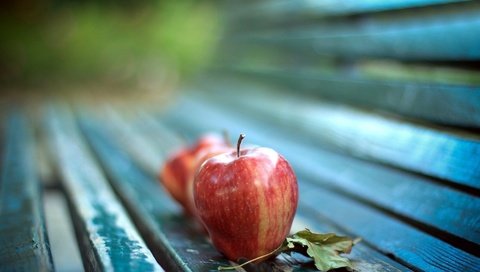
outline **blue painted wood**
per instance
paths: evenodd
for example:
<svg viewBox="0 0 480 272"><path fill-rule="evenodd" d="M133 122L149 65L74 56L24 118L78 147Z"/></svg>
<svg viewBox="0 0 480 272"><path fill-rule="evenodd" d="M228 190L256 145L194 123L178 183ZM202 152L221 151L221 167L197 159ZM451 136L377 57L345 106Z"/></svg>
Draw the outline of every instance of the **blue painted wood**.
<svg viewBox="0 0 480 272"><path fill-rule="evenodd" d="M32 130L25 116L20 112L11 112L5 125L5 144L1 154L2 162L0 184L0 271L50 271L54 269L45 224L40 184L36 173L34 143Z"/></svg>
<svg viewBox="0 0 480 272"><path fill-rule="evenodd" d="M480 189L480 138L476 134L446 130L410 123L404 120L387 117L338 105L328 104L309 98L303 98L283 91L281 95L264 90L260 91L252 87L243 89L243 93L213 92L209 99L217 102L219 106L228 109L233 106L240 111L253 118L257 118L267 122L274 123L285 128L285 133L292 133L309 142L349 154L353 156L387 164L449 181L476 189Z"/></svg>
<svg viewBox="0 0 480 272"><path fill-rule="evenodd" d="M414 220L447 234L454 235L459 247L474 247L480 243L480 198L440 185L427 178L415 175L380 165L363 161L310 146L303 143L295 143L296 137L284 134L282 130L271 125L267 128L263 122L253 121L241 113L226 112L211 104L196 98L199 103L186 102L186 107L195 112L201 112L206 120L215 120L211 129L234 129L240 127L254 132L256 143L272 146L289 158L295 169L310 177L320 186L339 191L373 205L381 207L410 220ZM272 139L272 135L284 135L284 137ZM231 125L228 120L236 120ZM191 120L194 124L201 121ZM258 127L263 127L260 132Z"/></svg>
<svg viewBox="0 0 480 272"><path fill-rule="evenodd" d="M83 119L84 131L94 147L103 162L110 166L111 170L118 172L118 168L129 169L129 173L123 173L111 174L116 177L111 179L118 182L127 176L131 176L138 170L131 172L139 162L131 159L137 156L126 147L121 139L123 136L118 134L118 128L109 128L102 125L102 128L92 120L87 120ZM207 259L209 254L218 254L210 245L205 243L203 234L197 233L198 238L192 244L189 240L193 238L189 236L183 237L178 237L178 241L171 239L166 243L171 243L173 247L168 255L178 255L177 258L169 258L169 261L182 260L187 263L189 269L196 271L201 271L206 269L204 259ZM358 271L370 271L374 268L384 271L408 271L409 269L390 260L384 256L370 249L364 245L361 244L356 246L351 256ZM144 130L137 131L136 137L146 138L146 130L151 134L155 134L168 146L167 150L162 148L157 151L163 153L168 150L172 151L179 147L174 143L179 141L172 137L172 133L166 131L163 126L155 123L148 127L144 127L145 121L150 122L148 116L141 114L142 117L134 124L123 123L114 125L128 126L131 128L125 128L120 130L131 130L132 127L143 127ZM169 204L169 197L162 192L158 192L159 188L154 186L151 181L144 181L148 186L137 183L143 179L153 179L138 172L135 177L131 178L126 187L132 186L137 189L145 188L140 192L137 198L141 197L144 203L148 194L152 194L154 199L150 201L157 203L150 205L151 208L158 207L162 208L162 213L168 213L164 207L171 204L160 205L159 203L168 202ZM325 232L330 231L340 232L332 225L326 224L317 218L314 220L310 218L310 214L307 215L300 212L296 220L299 229L309 227L312 229ZM125 198L126 203L131 203L134 214L140 214L138 221L145 221L148 214L157 214L160 213L151 211L146 213L138 211L139 199L133 199L134 195L127 195ZM201 254L193 257L185 254L182 250L182 246L188 242L191 251L198 250L198 247L204 244L203 250L200 250ZM159 230L158 228L153 230L155 237L162 234L158 232L162 232L170 238L169 229L164 227ZM119 167L119 160L128 162L129 167ZM122 194L122 185L115 183L115 188L119 188L119 193ZM169 225L169 220L161 220L162 224ZM117 145L108 144L112 140L108 140L113 138ZM103 124L108 123L109 125L114 124L104 120ZM173 213L178 213L178 209L172 209ZM152 172L151 175L156 176L157 172ZM295 271L303 270L299 266ZM128 155L119 150L123 150L130 154ZM189 228L189 226L183 226L179 228ZM124 195L129 189L125 188ZM210 250L206 251L207 244ZM213 263L211 267L218 265ZM198 231L190 230L194 233Z"/></svg>
<svg viewBox="0 0 480 272"><path fill-rule="evenodd" d="M291 155L294 159L290 160L300 179L301 189L300 200L302 204L317 212L324 218L328 218L352 235L361 235L367 243L386 253L390 254L410 267L421 270L476 271L480 264L480 259L428 234L421 231L398 219L378 210L376 206L352 198L352 190L346 195L344 185L336 186L344 192L339 193L333 188L332 183L340 182L347 186L346 179L351 179L350 184L355 184L358 173L360 180L365 173L355 171L362 169L362 164L358 165L354 172L348 172L342 176L340 168L331 169L326 173L339 172L340 178L334 178L334 174L326 176L320 172L326 168L321 168L315 173L310 173L318 157L310 157L312 152L302 152L310 147L298 150L295 138L289 137L274 130L266 123L254 123L246 121L252 117L242 114L233 115L222 109L213 110L214 106L195 97L196 103L184 101L172 109L171 113L165 118L172 127L182 131L194 131L198 134L209 130L228 129L234 133L240 130L247 133L250 143L263 144L276 148L289 159ZM448 199L453 196L475 201L473 209L463 223L478 222L478 213L472 214L478 207L478 202L475 198L431 184L421 189L426 190L440 189L440 191L420 192L426 197L424 206L422 206L422 199L408 196L409 193L415 194L415 192L396 190L387 195L391 201L401 202L388 204L386 199L379 205L386 205L388 209L408 211L418 216L424 216L429 220L429 205L442 205L441 200L456 206L455 199ZM462 216L463 208L467 211L471 208L470 204L463 201L458 205L465 205L456 210L456 216ZM324 167L338 167L335 162L336 157L326 157L334 159L334 163ZM373 197L376 188L371 188L374 192L366 193L368 198ZM440 220L444 211L439 206L438 215ZM385 177L379 176L376 184L383 182ZM399 176L390 185L399 182L403 182ZM413 202L402 207L402 200ZM371 167L363 171L375 170L379 173L377 167ZM308 160L312 161L305 167L300 167ZM417 180L405 183L408 191L408 186ZM448 218L444 218L443 223L448 224ZM360 182L365 181L369 177L364 177ZM313 152L323 152L314 148ZM321 179L334 179L329 182ZM389 191L380 189L379 193ZM368 188L364 188L363 193L367 192ZM470 235L475 235L473 228ZM446 217L452 216L454 212L448 216L448 209ZM446 193L443 199L441 193ZM372 201L379 201L378 197ZM188 114L193 111L197 114ZM422 208L427 210L417 211ZM305 159L301 158L305 153ZM345 162L350 163L352 159ZM391 176L398 174L394 172Z"/></svg>
<svg viewBox="0 0 480 272"><path fill-rule="evenodd" d="M392 260L388 257L365 243L357 243L348 257L352 262L356 271L411 271L411 269ZM307 228L315 232L328 233L335 233L341 235L350 235L327 218L322 216L302 203L299 204L292 228L292 233Z"/></svg>
<svg viewBox="0 0 480 272"><path fill-rule="evenodd" d="M161 166L164 161L170 154L171 150L187 144L180 136L173 133L146 113L139 110L133 112L126 116L112 109L108 114L98 114L94 119L104 123L104 127L115 139L122 148L125 149L135 162L146 172L158 178L160 172ZM133 120L139 119L141 115L142 122L136 122L133 126Z"/></svg>
<svg viewBox="0 0 480 272"><path fill-rule="evenodd" d="M287 16L290 18L310 16L318 17L331 16L347 15L371 12L376 12L435 5L462 2L464 1L446 0L392 0L388 1L376 0L363 1L353 0L342 1L330 0L317 1L301 0L270 0L268 1L255 1L254 3L246 4L242 2L242 4L232 4L229 11L229 16L233 22L240 21L247 22L253 20L259 21L262 20L272 20Z"/></svg>
<svg viewBox="0 0 480 272"><path fill-rule="evenodd" d="M206 271L215 270L219 266L229 264L198 229L195 228L193 223L183 215L179 207L174 204L170 198L163 190L156 178L148 175L140 169L130 157L112 141L112 136L101 130L99 125L83 116L80 120L80 124L83 131L106 171L113 186L131 213L139 229L147 239L150 247L163 267L170 271Z"/></svg>
<svg viewBox="0 0 480 272"><path fill-rule="evenodd" d="M294 51L321 56L340 56L344 58L374 57L406 59L411 60L447 60L451 61L468 60L480 60L480 5L476 0L462 4L432 7L421 12L414 12L407 10L402 12L373 14L367 17L345 20L324 21L317 23L305 23L291 26L290 17L282 17L290 24L286 25L264 27L250 26L241 33L232 30L230 36L224 37L225 48L255 44L286 48Z"/></svg>
<svg viewBox="0 0 480 272"><path fill-rule="evenodd" d="M101 115L107 118L105 126L113 130L113 134L118 136L115 138L120 141L120 145L128 149L129 152L144 169L157 175L159 174L159 167L165 158L165 153L158 152L150 147L153 145L152 141L140 136L136 131L137 130L126 125L127 121L119 115L120 114L112 109L110 109ZM167 148L173 148L171 146Z"/></svg>
<svg viewBox="0 0 480 272"><path fill-rule="evenodd" d="M217 79L215 84L208 84L207 88L224 89L228 86L230 90L242 85L240 81L256 79L273 84L271 88L280 88L287 89L306 96L314 96L319 98L336 102L345 103L370 109L379 109L410 117L448 125L476 128L480 128L480 87L476 85L422 83L409 81L391 80L377 80L356 76L346 73L339 73L333 76L320 72L307 71L300 69L239 68L230 68L230 77L222 78L222 83ZM213 77L218 78L218 74L206 79L209 83ZM232 75L244 75L235 80Z"/></svg>
<svg viewBox="0 0 480 272"><path fill-rule="evenodd" d="M390 217L382 215L359 204L350 198L342 197L333 192L324 190L315 186L308 186L308 183L304 183L300 188L300 193L303 197L302 203L303 203L324 216L327 216L337 224L341 224L342 228L349 233L354 233L362 237L365 241L378 247L382 252L393 255L398 259L410 264L416 269L427 271L477 271L480 267L480 259L474 256L459 250L454 247L398 221Z"/></svg>
<svg viewBox="0 0 480 272"><path fill-rule="evenodd" d="M73 217L75 229L86 269L92 271L163 271L154 258L135 228L118 199L114 194L109 186L105 176L93 159L87 147L81 137L68 110L58 107L50 109L46 117L46 125L51 147L55 152L56 165L63 184Z"/></svg>

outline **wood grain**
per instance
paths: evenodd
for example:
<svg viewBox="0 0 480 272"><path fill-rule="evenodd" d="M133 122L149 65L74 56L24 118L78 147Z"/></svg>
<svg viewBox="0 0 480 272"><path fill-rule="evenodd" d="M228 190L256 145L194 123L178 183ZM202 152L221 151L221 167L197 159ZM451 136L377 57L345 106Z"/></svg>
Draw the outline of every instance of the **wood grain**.
<svg viewBox="0 0 480 272"><path fill-rule="evenodd" d="M0 191L0 271L50 271L54 269L50 250L50 246L46 230L40 185L35 166L35 151L32 129L24 114L18 111L9 114L4 127L5 133L4 139L5 143L1 154L3 158L1 170Z"/></svg>
<svg viewBox="0 0 480 272"><path fill-rule="evenodd" d="M91 271L142 270L155 271L163 271L154 258L135 228L122 205L109 186L104 174L96 163L82 139L67 108L58 107L49 109L46 119L47 132L49 136L51 149L56 151L56 165L63 184L70 207L79 244L86 270Z"/></svg>
<svg viewBox="0 0 480 272"><path fill-rule="evenodd" d="M283 128L285 134L293 134L313 144L345 153L357 157L405 169L410 171L427 175L476 189L480 189L480 166L479 162L480 146L480 138L476 134L444 130L412 123L403 120L359 110L345 106L323 103L318 100L297 96L283 91L280 96L274 92L260 92L254 88L243 88L243 92L227 93L216 92L208 98L212 101L216 101L220 108L227 109L233 106L246 115ZM255 95L255 99L248 98Z"/></svg>
<svg viewBox="0 0 480 272"><path fill-rule="evenodd" d="M262 21L270 21L284 17L293 18L315 17L316 18L362 14L367 13L391 11L410 8L414 8L444 4L463 2L455 0L396 0L384 1L380 0L374 1L363 1L349 0L340 2L336 1L319 1L297 0L266 0L262 1L256 1L246 4L231 3L228 7L229 14L228 18L233 22L248 22L253 21L258 23Z"/></svg>
<svg viewBox="0 0 480 272"><path fill-rule="evenodd" d="M420 60L471 61L480 59L480 42L477 38L480 34L480 11L478 1L469 1L464 4L460 3L453 5L441 5L428 8L418 11L406 10L393 13L377 13L364 17L351 18L340 20L331 20L297 23L289 17L281 17L283 23L262 25L236 24L230 31L230 36L224 37L223 42L232 46L256 44L264 46L282 47L306 54L321 56L335 56L350 59L368 57L401 59L406 60Z"/></svg>
<svg viewBox="0 0 480 272"><path fill-rule="evenodd" d="M475 256L458 249L447 243L417 229L404 222L381 211L367 203L361 203L351 197L356 194L359 198L362 193L373 190L362 197L371 203L378 200L384 196L374 196L376 188L369 184L362 190L356 193L355 188L362 187L361 181L369 180L376 185L386 181L385 179L400 173L393 172L390 176L374 176L376 170L385 173L389 170L372 167L360 169L365 165L361 163L354 166L355 171L346 171L338 168L337 164L342 162L339 157L331 156L319 161L320 156L311 157L312 152L325 152L315 148L309 147L300 149L296 146L301 146L296 139L280 133L265 122L255 123L248 121L251 117L244 114L229 114L222 109L216 111L212 105L194 98L197 102L181 102L171 114L166 117L171 126L182 131L192 131L197 134L207 131L216 130L220 128L235 131L241 128L248 136L246 143L251 142L272 147L279 150L287 159L292 158L291 162L303 182L304 187L308 187L309 196L301 195L302 203L315 199L317 210L322 212L322 217L331 218L334 213L336 218L332 218L338 226L349 228L349 233L361 236L370 244L386 253L391 254L409 266L420 270L443 269L462 270L467 269L474 271L480 260ZM397 189L387 193L383 202L377 202L377 206L381 206L399 212L403 211L405 215L432 224L437 224L437 228L444 228L441 224L448 224L443 216L450 216L458 218L462 221L464 231L470 233L466 236L475 237L475 227L469 223L478 221L478 199L423 181L417 185L413 185L418 179L408 180L404 183L403 178L409 179L408 176L399 176L387 185L395 185ZM352 225L348 218L355 217L356 209L369 212L365 214L365 220L371 220L371 223L362 227L361 223ZM398 188L413 186L421 186L425 185L418 194L425 194L423 199L410 196L410 191ZM322 208L322 197L315 198L318 189L325 194L339 195L339 198L330 197L328 207ZM464 261L455 263L442 259L444 255L452 255ZM445 206L441 209L442 201L459 208L454 212ZM447 199L454 195L465 199L457 204L464 207L457 207L454 199ZM418 252L424 251L422 258L433 258L426 262L417 256ZM432 218L432 212L437 211L434 205L438 205L437 219ZM334 160L323 168L321 164L330 159ZM391 227L383 228L384 222L391 222ZM355 231L357 227L363 228L364 234ZM462 219L463 212L468 213L470 208L470 215ZM198 114L192 115L187 113L186 108ZM375 233L379 240L368 238ZM341 211L336 209L336 205L344 205ZM338 193L331 188L339 189L345 193ZM345 189L352 184L356 184L354 188ZM313 182L318 186L313 186L305 181ZM339 204L345 200L350 204ZM451 225L450 230L454 231L455 226ZM394 203L387 204L388 198ZM417 247L412 247L411 243L416 243ZM457 232L458 235L464 235L464 232ZM320 168L312 173L314 167ZM335 177L334 171L338 173L339 177ZM473 208L468 201L473 201ZM345 163L353 162L347 159ZM357 175L360 180L357 185ZM304 150L311 149L310 153ZM299 158L305 155L304 160ZM333 186L336 182L341 184ZM329 167L333 169L324 170ZM446 194L442 196L441 192Z"/></svg>
<svg viewBox="0 0 480 272"><path fill-rule="evenodd" d="M209 254L215 256L219 253L204 241L197 238L193 244L191 240L193 237L187 236L185 237L177 237L184 242L182 243L174 240L169 240L173 247L167 255L173 255L178 257L167 258L166 262L174 262L180 260L187 263L188 269L192 269L196 271L203 271L209 267L214 267L222 264L220 263L208 263L203 259L208 259ZM121 169L130 169L130 174L124 173L116 173L114 180L119 180L133 174L135 168L134 165L139 163L131 160L134 158L116 149L121 149L128 150L126 146L106 147L106 140L114 135L106 130L102 132L97 124L96 129L91 119L86 125L86 119L83 123L84 130L102 161L107 164L106 168L108 168L118 172L119 167L115 167L116 163L112 161L121 159L129 162L130 166ZM356 266L359 271L371 271L372 268L382 269L384 271L409 271L406 267L392 261L377 252L373 251L364 245L360 245L353 252L352 257ZM315 221L311 219L307 219L307 215L304 215L303 218L297 218L304 227L310 227L313 229L327 231L339 231L331 225L326 224L319 220ZM159 190L154 186L150 186L151 188L147 189L150 193L157 197L151 202L159 202L170 201L168 196L162 192L151 193ZM183 243L188 243L192 251L199 251L203 253L199 255L195 259L185 255L182 250ZM136 182L143 179L148 179L148 177L139 178L143 175L139 171L134 179L132 176L128 183L130 187ZM150 234L156 236L163 234L158 231L164 232L164 235L170 237L169 231L172 230L163 228L160 231L158 228L152 231L157 234ZM132 196L125 198L126 204L130 200L132 209L138 210L138 203L130 199ZM146 221L147 213L140 213L134 212L139 215L138 221ZM145 120L144 116L134 124L128 124L131 126L137 126ZM153 132L152 127L148 127L148 131L162 135L163 130ZM145 202L147 192L145 191L140 194ZM294 271L307 271L308 269L297 267ZM161 223L168 225L172 219L168 220L164 219ZM165 137L161 137L166 143L167 141L169 132ZM158 249L165 257L165 249ZM137 185L133 188L142 188L145 186ZM138 131L138 135L145 135L142 131ZM161 212L168 213L164 207ZM175 150L175 145L171 145L171 149ZM200 237L204 237L204 234L196 234ZM171 266L175 267L179 264L170 264ZM194 229L190 232L199 232ZM160 205L152 205L152 207L157 207ZM180 227L178 227L177 232L180 232ZM144 184L150 184L146 180ZM223 260L217 257L217 261ZM200 247L204 248L201 250L197 249ZM118 192L122 195L122 190ZM182 269L187 269L187 267L182 267ZM151 246L159 246L159 244ZM180 220L183 217L179 216ZM116 156L118 158L112 158ZM115 188L121 188L117 186ZM162 243L168 243L164 241ZM178 211L178 209L173 211ZM200 242L200 244L195 244Z"/></svg>
<svg viewBox="0 0 480 272"><path fill-rule="evenodd" d="M320 72L313 72L295 68L283 69L227 67L223 67L222 72L230 70L230 74L221 73L230 79L226 85L221 82L210 84L209 88L223 89L241 85L245 81L257 81L270 83L272 88L289 90L307 97L314 97L339 103L343 103L373 110L383 110L404 116L436 123L469 128L480 128L480 89L479 85L457 84L441 84L429 82L422 82L395 80L376 80L356 75L354 76L347 72L330 75ZM236 85L231 82L238 82Z"/></svg>
<svg viewBox="0 0 480 272"><path fill-rule="evenodd" d="M224 266L230 264L213 247L208 241L205 235L195 228L193 222L186 218L163 190L156 178L149 175L142 171L125 150L120 149L118 145L118 139L112 141L112 137L91 120L82 117L80 122L82 130L96 153L100 162L105 169L113 186L123 201L126 207L131 213L136 224L147 240L151 249L163 267L169 271L205 271L214 270L220 265Z"/></svg>
<svg viewBox="0 0 480 272"><path fill-rule="evenodd" d="M360 160L347 156L316 148L296 142L294 137L277 137L273 139L270 135L281 135L283 130L274 128L267 130L264 123L247 119L241 114L218 112L212 109L214 105L188 105L189 108L207 115L206 120L215 120L215 126L229 128L227 117L235 121L231 126L240 126L253 131L258 143L271 146L280 151L291 160L296 170L301 172L310 177L316 184L333 189L399 215L409 219L417 221L429 227L437 229L447 235L453 235L451 242L456 243L458 247L466 249L475 248L480 242L479 230L480 222L480 199L476 197L436 183L428 178L408 173L373 163ZM222 115L224 119L216 117Z"/></svg>

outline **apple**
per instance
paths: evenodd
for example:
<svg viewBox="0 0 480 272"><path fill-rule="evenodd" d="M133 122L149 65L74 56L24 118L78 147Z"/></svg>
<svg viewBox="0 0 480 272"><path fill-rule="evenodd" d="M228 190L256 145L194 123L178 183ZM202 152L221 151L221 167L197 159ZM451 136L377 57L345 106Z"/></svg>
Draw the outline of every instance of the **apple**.
<svg viewBox="0 0 480 272"><path fill-rule="evenodd" d="M205 147L200 150L196 152L194 160L194 170L188 178L186 187L187 191L186 193L187 199L186 206L187 204L187 211L197 219L201 222L197 214L195 205L193 191L194 193L194 177L198 170L205 161L217 155L230 152L234 150L230 145L217 144Z"/></svg>
<svg viewBox="0 0 480 272"><path fill-rule="evenodd" d="M292 168L285 158L271 148L257 147L240 150L241 142L245 136L241 133L237 145L237 150L212 157L204 162L196 174L194 184L194 199L198 215L206 228L215 247L229 259L235 261L241 258L253 259L273 251L279 247L289 233L298 203L298 188L296 176Z"/></svg>
<svg viewBox="0 0 480 272"><path fill-rule="evenodd" d="M163 166L159 178L161 182L172 197L183 207L187 214L194 215L195 213L193 202L193 196L189 196L193 193L192 185L188 185L193 183L194 176L201 162L199 160L206 157L209 152L217 152L213 154L218 154L217 150L226 149L229 145L224 137L216 134L206 134L199 138L193 145L185 147L172 154Z"/></svg>

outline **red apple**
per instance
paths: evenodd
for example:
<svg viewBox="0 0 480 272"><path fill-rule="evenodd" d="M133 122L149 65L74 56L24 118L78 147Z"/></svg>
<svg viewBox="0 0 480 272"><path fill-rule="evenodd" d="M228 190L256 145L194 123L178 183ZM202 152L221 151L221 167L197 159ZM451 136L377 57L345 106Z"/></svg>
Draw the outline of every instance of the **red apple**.
<svg viewBox="0 0 480 272"><path fill-rule="evenodd" d="M231 260L237 261L241 257L251 259L267 254L279 247L289 233L298 203L298 189L296 177L292 168L285 158L272 149L261 147L247 149L240 151L240 145L244 135L240 135L236 151L215 156L205 161L197 173L194 183L194 196L197 212L209 234L212 241L216 248Z"/></svg>
<svg viewBox="0 0 480 272"><path fill-rule="evenodd" d="M195 152L197 153L194 160L195 165L194 170L187 180L187 193L186 191L187 199L187 210L196 217L201 222L197 214L195 205L193 192L194 188L194 177L198 170L205 161L215 156L220 154L232 152L234 150L231 146L223 145L213 145L208 147L204 147L201 151Z"/></svg>
<svg viewBox="0 0 480 272"><path fill-rule="evenodd" d="M176 200L180 203L186 212L191 215L196 214L191 203L193 191L190 184L193 183L194 176L199 165L200 156L203 157L208 154L208 150L215 150L221 148L227 148L228 144L224 138L216 134L206 134L198 139L193 145L183 148L174 153L168 158L161 171L160 176L160 180L166 189L171 195Z"/></svg>

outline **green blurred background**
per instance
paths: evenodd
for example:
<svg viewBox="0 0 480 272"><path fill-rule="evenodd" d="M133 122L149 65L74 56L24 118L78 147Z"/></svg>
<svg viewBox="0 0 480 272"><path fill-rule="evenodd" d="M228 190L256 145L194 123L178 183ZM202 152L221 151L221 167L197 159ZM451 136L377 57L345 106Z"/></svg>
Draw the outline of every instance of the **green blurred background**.
<svg viewBox="0 0 480 272"><path fill-rule="evenodd" d="M76 92L88 89L95 89L101 92L138 92L143 90L159 92L170 89L181 81L187 80L193 76L207 64L214 50L219 31L220 21L214 1L195 1L191 0L169 1L57 1L12 1L0 4L0 32L2 39L0 46L0 92L8 93L63 91L71 90Z"/></svg>

